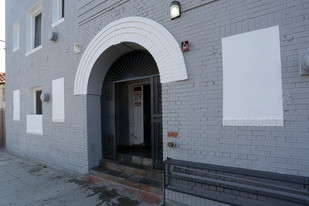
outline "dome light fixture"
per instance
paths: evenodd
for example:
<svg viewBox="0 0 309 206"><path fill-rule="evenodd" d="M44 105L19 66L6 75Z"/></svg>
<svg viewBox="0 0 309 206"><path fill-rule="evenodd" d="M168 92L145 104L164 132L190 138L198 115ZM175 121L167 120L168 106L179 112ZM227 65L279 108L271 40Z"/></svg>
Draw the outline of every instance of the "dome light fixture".
<svg viewBox="0 0 309 206"><path fill-rule="evenodd" d="M181 16L181 10L180 3L177 1L172 1L170 7L170 18L173 19L177 18Z"/></svg>

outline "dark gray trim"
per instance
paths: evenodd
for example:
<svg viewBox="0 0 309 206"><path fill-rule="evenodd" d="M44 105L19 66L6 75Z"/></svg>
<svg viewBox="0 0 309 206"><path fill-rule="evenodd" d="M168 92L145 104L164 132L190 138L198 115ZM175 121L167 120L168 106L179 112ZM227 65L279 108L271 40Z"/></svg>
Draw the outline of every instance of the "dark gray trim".
<svg viewBox="0 0 309 206"><path fill-rule="evenodd" d="M278 200L278 204L291 205L299 204L304 205L309 205L309 178L300 176L280 174L276 173L253 170L240 168L192 162L172 159L167 159L164 163L164 190L166 189L216 201L234 205L246 205L249 201L251 205L275 204L271 201ZM237 198L237 193L234 194L235 198L225 198L225 193L226 189L233 191L248 193L248 198L244 197ZM250 199L249 194L253 194L258 196L262 196L266 198L273 198L270 202L258 200ZM208 188L212 186L212 190L204 190L200 188ZM199 188L193 188L197 185L203 185ZM188 189L187 185L191 185L191 189ZM178 183L182 181L184 183Z"/></svg>
<svg viewBox="0 0 309 206"><path fill-rule="evenodd" d="M246 175L254 177L258 177L263 178L275 180L285 180L286 182L304 184L309 185L309 177L298 176L294 175L289 175L270 172L240 168L234 167L224 166L209 164L193 162L179 160L171 159L170 158L164 161L165 164L172 164L182 166L193 167L197 168L213 170L232 173L233 174Z"/></svg>

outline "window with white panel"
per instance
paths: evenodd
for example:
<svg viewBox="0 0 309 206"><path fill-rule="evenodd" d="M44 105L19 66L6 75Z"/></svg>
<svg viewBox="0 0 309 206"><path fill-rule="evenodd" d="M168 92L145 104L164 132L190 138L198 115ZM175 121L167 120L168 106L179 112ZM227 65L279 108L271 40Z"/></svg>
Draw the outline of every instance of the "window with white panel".
<svg viewBox="0 0 309 206"><path fill-rule="evenodd" d="M65 1L63 0L52 0L52 27L53 27L59 24L64 21L65 12L64 8L65 10Z"/></svg>
<svg viewBox="0 0 309 206"><path fill-rule="evenodd" d="M13 52L19 49L19 41L20 25L19 20L18 20L14 22L13 27Z"/></svg>

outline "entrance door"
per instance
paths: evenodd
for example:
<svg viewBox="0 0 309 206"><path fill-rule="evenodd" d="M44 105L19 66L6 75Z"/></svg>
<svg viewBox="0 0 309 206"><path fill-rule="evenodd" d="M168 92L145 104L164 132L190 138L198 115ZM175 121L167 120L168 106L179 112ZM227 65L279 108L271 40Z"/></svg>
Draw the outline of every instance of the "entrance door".
<svg viewBox="0 0 309 206"><path fill-rule="evenodd" d="M102 111L102 140L103 142L102 147L103 157L112 159L116 160L116 138L115 117L115 84L112 82L108 83L104 83L102 97L101 105Z"/></svg>
<svg viewBox="0 0 309 206"><path fill-rule="evenodd" d="M136 99L136 106L139 107L138 114L134 115L140 117L139 121L133 123L133 127L129 127L129 130L135 126L134 131L140 129L138 140L141 140L134 143L144 146L149 144L151 141L151 153L154 167L163 168L162 132L162 112L161 87L158 68L152 56L148 52L140 50L142 51L135 51L125 54L115 61L110 68L104 81L104 85L102 95L102 133L103 157L107 158L116 159L116 150L117 142L125 138L119 138L128 136L128 134L123 134L124 128L121 123L119 126L119 118L122 114L116 103L116 95L121 95L118 90L115 92L115 84L122 83L129 81L136 81L148 78L150 78L150 88L144 83L139 83L141 89L136 91L137 94L142 92L145 89L146 98ZM147 104L151 103L151 108L148 104L143 110L139 105ZM149 109L151 110L150 121L145 114L149 114ZM117 118L117 126L116 123L116 115L120 112ZM116 140L116 134L119 136L117 141ZM131 130L129 133L131 140ZM149 139L144 139L147 135ZM126 144L124 146L132 146ZM132 121L129 117L129 122ZM149 138L149 132L151 137Z"/></svg>
<svg viewBox="0 0 309 206"><path fill-rule="evenodd" d="M151 77L151 86L152 106L151 104L152 112L151 130L152 136L152 153L153 167L158 168L163 168L163 150L162 129L162 103L161 88L160 77L158 76L155 76Z"/></svg>

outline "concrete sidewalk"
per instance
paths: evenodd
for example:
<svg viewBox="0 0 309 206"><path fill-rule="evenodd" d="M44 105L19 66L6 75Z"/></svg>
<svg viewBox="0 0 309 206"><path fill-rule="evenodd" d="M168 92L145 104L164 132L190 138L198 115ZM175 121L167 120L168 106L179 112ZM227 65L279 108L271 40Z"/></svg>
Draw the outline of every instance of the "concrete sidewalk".
<svg viewBox="0 0 309 206"><path fill-rule="evenodd" d="M4 150L0 150L0 206L24 206L28 205L35 206L43 205L54 206L76 205L89 206L95 205L110 206L139 206L156 205L160 201L157 197L145 192L128 187L123 186L91 176L84 176L73 174L69 174L65 172L49 168L43 164L37 163L33 161L19 157Z"/></svg>

